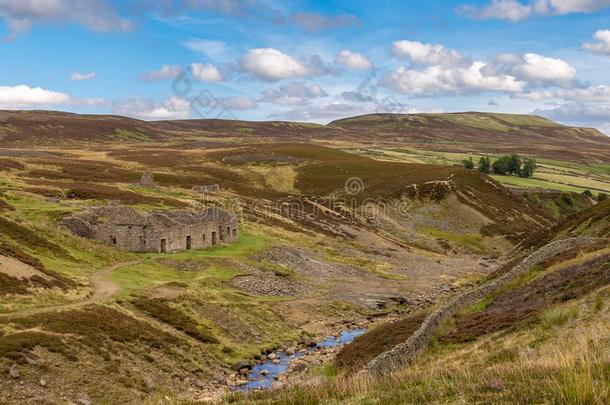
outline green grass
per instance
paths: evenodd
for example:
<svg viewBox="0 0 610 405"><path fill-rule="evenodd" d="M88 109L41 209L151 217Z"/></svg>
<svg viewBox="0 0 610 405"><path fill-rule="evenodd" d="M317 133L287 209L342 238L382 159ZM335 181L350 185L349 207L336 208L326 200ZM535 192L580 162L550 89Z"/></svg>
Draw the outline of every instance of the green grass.
<svg viewBox="0 0 610 405"><path fill-rule="evenodd" d="M442 231L431 227L421 227L421 231L425 234L432 237L446 240L458 246L465 247L477 252L484 252L486 249L483 236L478 233L463 233L459 234Z"/></svg>
<svg viewBox="0 0 610 405"><path fill-rule="evenodd" d="M569 185L556 183L534 178L522 178L517 176L513 176L491 175L491 177L505 186L509 186L523 188L535 188L549 190L553 190L580 193L587 189L582 187L577 187Z"/></svg>
<svg viewBox="0 0 610 405"><path fill-rule="evenodd" d="M115 137L121 140L128 141L136 141L147 142L153 140L149 135L135 131L131 131L123 129L116 129L115 133Z"/></svg>

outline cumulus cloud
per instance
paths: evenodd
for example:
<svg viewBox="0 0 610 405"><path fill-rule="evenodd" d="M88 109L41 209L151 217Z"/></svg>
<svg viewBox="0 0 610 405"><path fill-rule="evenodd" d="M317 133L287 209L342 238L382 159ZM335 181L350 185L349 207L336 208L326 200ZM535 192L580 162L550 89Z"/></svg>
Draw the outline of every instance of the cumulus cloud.
<svg viewBox="0 0 610 405"><path fill-rule="evenodd" d="M374 68L374 64L365 56L359 53L348 50L342 50L336 54L334 63L338 65L343 65L350 69L357 70L369 70Z"/></svg>
<svg viewBox="0 0 610 405"><path fill-rule="evenodd" d="M597 41L593 43L584 43L581 48L598 54L610 56L610 30L598 30L594 35L594 39Z"/></svg>
<svg viewBox="0 0 610 405"><path fill-rule="evenodd" d="M144 73L140 76L140 80L151 81L158 80L162 80L174 78L182 72L182 68L177 65L169 65L165 64L159 69Z"/></svg>
<svg viewBox="0 0 610 405"><path fill-rule="evenodd" d="M504 54L497 56L493 62L485 67L485 73L492 75L496 75L500 73L509 74L519 79L532 83L551 83L559 85L568 85L573 81L576 75L576 70L569 64L561 59L551 58L532 53L527 53L523 55L511 54Z"/></svg>
<svg viewBox="0 0 610 405"><path fill-rule="evenodd" d="M82 73L75 72L70 75L70 80L75 81L82 81L91 80L95 78L96 76L96 72Z"/></svg>
<svg viewBox="0 0 610 405"><path fill-rule="evenodd" d="M219 70L212 64L194 63L190 65L191 72L194 78L199 81L206 82L218 82L223 80L223 77Z"/></svg>
<svg viewBox="0 0 610 405"><path fill-rule="evenodd" d="M348 103L336 102L326 103L296 107L286 111L278 111L271 113L268 117L272 119L280 119L300 121L316 121L333 119L365 114L375 112L375 105L356 105Z"/></svg>
<svg viewBox="0 0 610 405"><path fill-rule="evenodd" d="M505 74L489 75L484 73L486 64L477 60L467 67L459 67L431 66L423 70L417 70L400 66L393 72L382 79L382 84L397 91L423 95L446 94L459 94L480 91L522 92L527 83L512 76Z"/></svg>
<svg viewBox="0 0 610 405"><path fill-rule="evenodd" d="M259 102L265 102L280 105L300 105L306 103L308 100L328 96L328 95L320 85L309 85L301 81L292 81L294 82L285 83L280 86L279 89L269 89L265 90L259 100Z"/></svg>
<svg viewBox="0 0 610 405"><path fill-rule="evenodd" d="M514 22L521 21L536 15L548 16L549 15L562 15L574 13L588 13L595 12L610 7L610 0L535 0L524 3L517 0L493 0L488 5L481 7L470 5L462 5L457 7L456 11L471 18L482 19L499 19Z"/></svg>
<svg viewBox="0 0 610 405"><path fill-rule="evenodd" d="M292 14L290 18L291 22L309 32L324 31L331 29L354 25L358 25L360 22L356 16L348 14L342 14L335 16L329 16L315 12L300 12Z"/></svg>
<svg viewBox="0 0 610 405"><path fill-rule="evenodd" d="M459 65L466 65L470 64L470 59L464 56L458 51L445 48L443 45L433 44L425 44L417 41L402 40L393 42L392 47L392 54L397 57L408 58L413 64L432 65L448 65L452 66Z"/></svg>
<svg viewBox="0 0 610 405"><path fill-rule="evenodd" d="M563 60L530 53L522 55L514 54L502 54L490 62L476 61L456 50L449 49L439 44L426 44L415 41L401 40L393 43L392 52L396 57L409 59L411 67L402 66L383 77L381 83L397 91L419 95L460 94L482 91L490 91L512 93L526 93L531 91L530 87L537 86L557 85L566 87L574 84L576 71L573 67ZM354 97L349 92L344 97Z"/></svg>
<svg viewBox="0 0 610 405"><path fill-rule="evenodd" d="M129 19L121 17L109 1L99 0L82 1L78 0L48 0L44 1L26 0L0 0L0 16L8 25L10 31L9 38L13 38L19 34L30 29L34 24L46 24L75 23L97 32L126 31L133 29L133 22Z"/></svg>
<svg viewBox="0 0 610 405"><path fill-rule="evenodd" d="M68 94L44 89L39 87L30 87L26 85L19 85L15 86L0 86L0 108L13 109L37 107L48 105L56 105L69 104L72 99Z"/></svg>
<svg viewBox="0 0 610 405"><path fill-rule="evenodd" d="M551 109L539 109L533 112L536 114L543 115L556 120L566 122L572 123L576 125L606 125L610 123L610 103L598 104L591 104L576 102L570 102Z"/></svg>
<svg viewBox="0 0 610 405"><path fill-rule="evenodd" d="M189 118L191 114L191 106L190 101L174 96L162 102L158 103L149 99L139 98L120 100L112 103L111 108L114 113L148 120L179 119Z"/></svg>
<svg viewBox="0 0 610 405"><path fill-rule="evenodd" d="M332 72L332 69L326 66L319 56L315 55L305 58L297 59L276 49L270 48L259 48L249 50L246 54L241 57L239 63L242 70L261 80L270 82L301 77L321 76Z"/></svg>

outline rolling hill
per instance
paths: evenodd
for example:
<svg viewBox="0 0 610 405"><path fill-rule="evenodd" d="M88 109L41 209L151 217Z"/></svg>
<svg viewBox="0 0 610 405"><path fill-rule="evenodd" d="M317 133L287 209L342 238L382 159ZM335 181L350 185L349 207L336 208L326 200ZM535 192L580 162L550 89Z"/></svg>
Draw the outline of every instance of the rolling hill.
<svg viewBox="0 0 610 405"><path fill-rule="evenodd" d="M610 162L610 138L594 129L565 126L538 116L471 112L440 114L374 114L336 120L326 125L279 121L259 122L233 120L203 119L148 122L125 117L102 115L85 115L48 111L0 111L0 146L39 145L51 145L78 142L118 142L131 143L154 142L192 142L196 146L206 146L200 141L215 142L242 141L247 140L297 142L315 141L320 142L346 142L364 145L391 145L416 147L420 149L453 152L477 152L494 154L513 153L525 153L532 156L585 162L592 161L606 163Z"/></svg>

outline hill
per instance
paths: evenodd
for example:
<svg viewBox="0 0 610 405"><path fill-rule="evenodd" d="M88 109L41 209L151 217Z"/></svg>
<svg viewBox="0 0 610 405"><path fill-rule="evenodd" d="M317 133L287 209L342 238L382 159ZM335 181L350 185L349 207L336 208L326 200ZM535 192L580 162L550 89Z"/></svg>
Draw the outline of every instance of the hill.
<svg viewBox="0 0 610 405"><path fill-rule="evenodd" d="M205 119L148 122L119 116L85 115L48 111L0 111L0 146L41 145L66 144L72 142L117 142L132 143L155 142L191 142L200 146L206 145L196 141L221 142L252 140L274 142L310 141L383 146L408 146L420 149L450 152L476 152L493 154L520 153L533 156L582 162L610 162L610 138L593 129L564 126L541 117L525 115L484 113L412 114L375 114L337 120L325 125L278 121L260 122L233 120Z"/></svg>

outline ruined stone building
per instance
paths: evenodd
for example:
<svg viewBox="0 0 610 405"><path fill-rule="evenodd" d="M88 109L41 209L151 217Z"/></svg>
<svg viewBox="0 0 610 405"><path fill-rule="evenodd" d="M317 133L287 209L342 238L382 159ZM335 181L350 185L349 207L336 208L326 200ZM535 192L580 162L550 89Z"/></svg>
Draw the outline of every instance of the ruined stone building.
<svg viewBox="0 0 610 405"><path fill-rule="evenodd" d="M80 236L94 239L113 246L134 252L158 252L162 253L193 249L201 249L222 243L228 243L235 242L238 237L238 222L235 216L219 208L208 208L201 211L178 210L174 211L154 211L143 213L131 208L114 204L110 204L105 206L97 207L73 214L64 220L64 225L74 233Z"/></svg>

